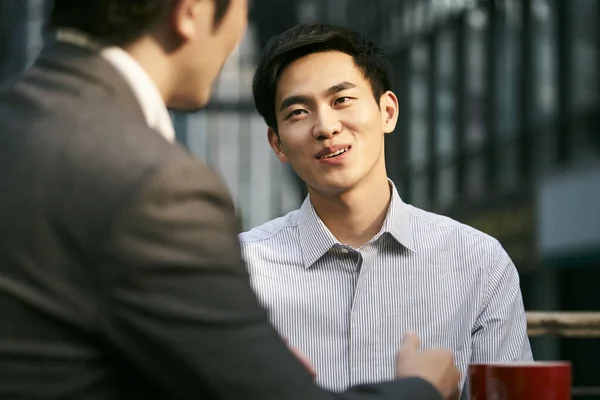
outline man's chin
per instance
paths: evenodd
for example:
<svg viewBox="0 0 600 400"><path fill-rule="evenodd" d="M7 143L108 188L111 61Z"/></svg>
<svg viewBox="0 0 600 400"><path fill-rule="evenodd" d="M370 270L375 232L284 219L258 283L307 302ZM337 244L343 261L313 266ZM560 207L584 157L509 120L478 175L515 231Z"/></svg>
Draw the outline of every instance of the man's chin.
<svg viewBox="0 0 600 400"><path fill-rule="evenodd" d="M206 107L210 100L212 90L207 93L194 96L188 96L177 98L171 99L167 105L168 109L172 111L186 113L193 113L199 111L205 107Z"/></svg>
<svg viewBox="0 0 600 400"><path fill-rule="evenodd" d="M309 185L315 190L323 194L330 195L341 195L346 192L350 190L355 186L355 182L350 180L344 179L329 179L327 180L323 180L314 184L315 185Z"/></svg>

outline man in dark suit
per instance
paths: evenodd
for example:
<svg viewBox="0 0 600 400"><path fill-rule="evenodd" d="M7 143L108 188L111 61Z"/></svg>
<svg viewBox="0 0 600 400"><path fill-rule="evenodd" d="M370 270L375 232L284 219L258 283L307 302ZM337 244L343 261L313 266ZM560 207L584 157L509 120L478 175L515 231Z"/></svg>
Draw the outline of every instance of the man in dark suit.
<svg viewBox="0 0 600 400"><path fill-rule="evenodd" d="M49 26L57 29L58 39L47 46L32 67L0 90L0 313L0 399L278 399L438 399L450 397L458 385L458 374L449 350L418 351L418 338L410 336L399 353L397 368L399 380L357 388L336 396L321 390L269 325L264 311L257 303L240 255L233 205L222 182L213 172L172 141L174 133L165 106L191 111L207 103L213 82L228 55L238 42L246 24L247 0L55 0Z"/></svg>

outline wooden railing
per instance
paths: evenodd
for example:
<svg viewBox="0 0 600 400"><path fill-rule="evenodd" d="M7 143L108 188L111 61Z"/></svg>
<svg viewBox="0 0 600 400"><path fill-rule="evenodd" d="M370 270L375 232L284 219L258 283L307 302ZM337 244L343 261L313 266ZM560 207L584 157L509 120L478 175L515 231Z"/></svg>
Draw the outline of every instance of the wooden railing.
<svg viewBox="0 0 600 400"><path fill-rule="evenodd" d="M528 335L532 337L537 336L555 335L566 337L575 337L600 338L600 312L527 312Z"/></svg>
<svg viewBox="0 0 600 400"><path fill-rule="evenodd" d="M527 312L528 335L531 337L552 335L564 337L595 338L600 338L600 312ZM591 396L600 396L600 387L573 387L572 392L573 397L581 398Z"/></svg>

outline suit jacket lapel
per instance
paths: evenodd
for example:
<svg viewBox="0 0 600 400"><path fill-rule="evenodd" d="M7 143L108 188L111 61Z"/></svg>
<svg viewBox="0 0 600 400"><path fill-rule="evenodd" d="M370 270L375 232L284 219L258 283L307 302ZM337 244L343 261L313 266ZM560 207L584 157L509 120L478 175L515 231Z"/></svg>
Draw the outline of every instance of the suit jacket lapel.
<svg viewBox="0 0 600 400"><path fill-rule="evenodd" d="M133 118L138 118L145 123L145 119L139 103L129 85L114 67L93 50L72 44L59 41L52 41L42 51L35 64L43 68L48 68L77 76L90 84L97 86L109 94L114 100L114 105L127 112Z"/></svg>

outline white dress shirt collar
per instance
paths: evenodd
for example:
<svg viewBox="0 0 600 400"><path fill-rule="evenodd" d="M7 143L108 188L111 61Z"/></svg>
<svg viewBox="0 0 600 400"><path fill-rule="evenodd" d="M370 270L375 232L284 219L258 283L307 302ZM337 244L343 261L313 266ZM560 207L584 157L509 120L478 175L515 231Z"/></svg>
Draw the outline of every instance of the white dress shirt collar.
<svg viewBox="0 0 600 400"><path fill-rule="evenodd" d="M309 268L319 259L333 247L341 245L317 214L308 195L299 210L298 217L299 240L302 251L304 267ZM402 201L393 182L388 179L392 196L383 225L379 233L372 238L369 243L376 241L385 233L389 234L399 243L411 252L415 252L415 247L410 216L406 208L406 204Z"/></svg>
<svg viewBox="0 0 600 400"><path fill-rule="evenodd" d="M93 48L98 50L100 55L116 69L128 84L133 92L139 104L146 121L149 127L156 130L170 142L175 141L175 133L171 118L161 95L152 79L139 63L130 55L126 51L119 47L100 47L84 34L75 30L65 29L61 29L58 33L58 40L84 47Z"/></svg>

